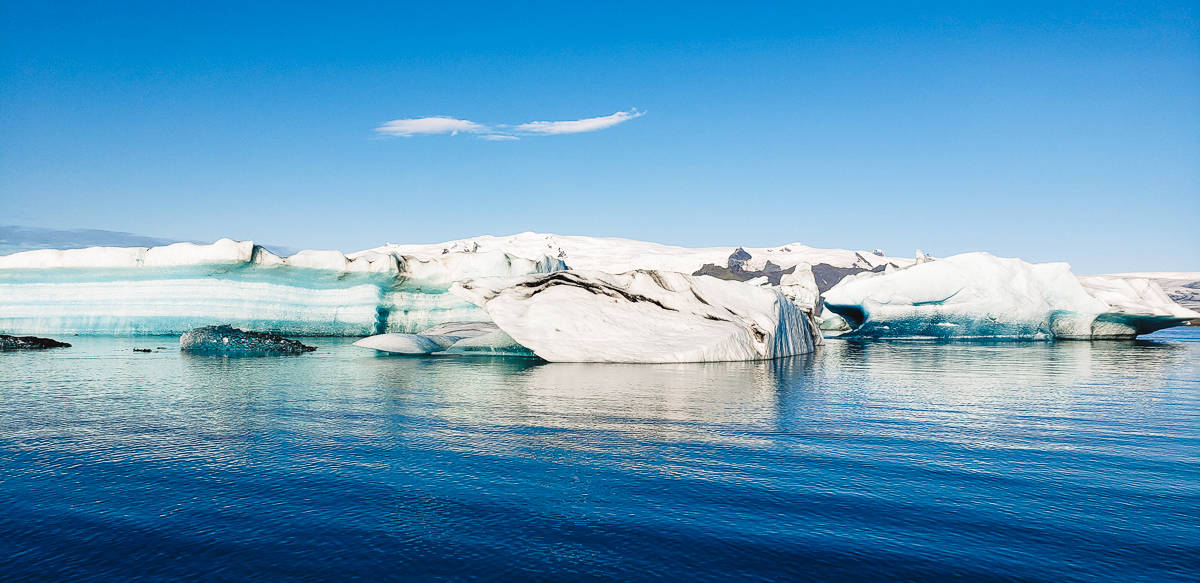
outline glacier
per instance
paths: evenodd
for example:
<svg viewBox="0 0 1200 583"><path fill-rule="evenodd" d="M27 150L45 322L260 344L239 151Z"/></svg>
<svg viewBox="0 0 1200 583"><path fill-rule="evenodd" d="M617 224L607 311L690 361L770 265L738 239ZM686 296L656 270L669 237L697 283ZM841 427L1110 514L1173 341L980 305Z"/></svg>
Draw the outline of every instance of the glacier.
<svg viewBox="0 0 1200 583"><path fill-rule="evenodd" d="M1049 338L1072 339L1130 338L1200 318L1200 314L1177 305L1152 281L1095 276L1077 278L1066 263L1035 264L978 252L919 263L893 272L848 277L824 294L824 307L842 318L851 329L846 335L864 337L967 337L1028 339Z"/></svg>
<svg viewBox="0 0 1200 583"><path fill-rule="evenodd" d="M514 278L485 278L468 280L455 284L450 291L480 305L499 329L543 359L554 362L676 363L772 359L812 352L819 333L799 308L780 291L738 282L666 271L637 270L619 274L572 270Z"/></svg>

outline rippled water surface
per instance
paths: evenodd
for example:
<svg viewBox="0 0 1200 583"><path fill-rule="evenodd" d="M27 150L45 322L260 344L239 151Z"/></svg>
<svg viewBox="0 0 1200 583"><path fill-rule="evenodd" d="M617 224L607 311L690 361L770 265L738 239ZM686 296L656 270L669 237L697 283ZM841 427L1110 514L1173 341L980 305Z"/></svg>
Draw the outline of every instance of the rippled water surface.
<svg viewBox="0 0 1200 583"><path fill-rule="evenodd" d="M981 343L831 342L814 356L770 362L697 365L582 365L494 359L379 357L342 339L314 339L318 352L294 357L252 358L190 357L176 352L174 338L70 338L73 349L0 354L0 580L587 580L591 579L712 581L941 579L1148 582L1196 580L1200 553L1200 330L1164 332L1141 342ZM133 347L170 347L145 355Z"/></svg>

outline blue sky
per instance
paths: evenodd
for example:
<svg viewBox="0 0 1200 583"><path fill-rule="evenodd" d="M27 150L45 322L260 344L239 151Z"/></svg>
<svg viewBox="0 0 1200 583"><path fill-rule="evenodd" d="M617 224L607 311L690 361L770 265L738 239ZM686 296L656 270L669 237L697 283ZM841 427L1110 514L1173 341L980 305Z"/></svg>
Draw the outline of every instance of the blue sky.
<svg viewBox="0 0 1200 583"><path fill-rule="evenodd" d="M734 244L765 246L798 240L814 246L874 248L905 256L918 246L938 256L977 249L1039 261L1070 260L1078 271L1200 270L1200 12L1194 3L1056 3L867 4L848 8L795 4L512 3L363 6L328 4L25 3L4 2L0 40L0 223L57 228L101 228L185 239L248 238L296 247L359 249L390 242L430 242L480 234L534 231L628 237L687 245ZM477 131L399 137L376 131L387 122L437 116L478 124ZM527 122L584 120L620 113L629 119L572 126L524 126ZM535 127L594 129L569 134L530 130ZM497 133L520 139L481 139Z"/></svg>

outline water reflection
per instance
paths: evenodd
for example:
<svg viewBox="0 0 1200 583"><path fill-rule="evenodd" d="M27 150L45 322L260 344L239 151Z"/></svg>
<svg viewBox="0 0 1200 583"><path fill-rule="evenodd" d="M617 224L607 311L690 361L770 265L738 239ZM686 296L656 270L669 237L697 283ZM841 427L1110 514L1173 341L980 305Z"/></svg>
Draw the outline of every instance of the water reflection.
<svg viewBox="0 0 1200 583"><path fill-rule="evenodd" d="M284 418L291 424L312 423L314 431L358 418L379 424L414 416L479 427L531 427L622 432L650 440L742 441L775 431L790 431L821 417L844 418L846 407L857 407L856 415L904 417L946 416L1101 415L1118 406L1124 415L1144 414L1178 379L1196 378L1195 345L1162 342L940 343L831 341L816 354L765 362L656 365L573 364L502 358L379 358L340 339L316 339L319 352L296 357L264 358L193 357L170 350L144 355L128 352L125 339L80 339L75 350L39 358L28 355L2 355L9 407L24 403L39 412L51 402L62 417L95 418L97 428L135 422L247 434Z"/></svg>
<svg viewBox="0 0 1200 583"><path fill-rule="evenodd" d="M1081 571L1115 580L1158 579L1191 556L1196 521L1198 342L953 343L830 341L816 354L767 362L666 365L555 364L519 359L378 357L341 339L313 339L317 353L277 358L189 357L171 349L133 354L132 347L168 343L143 339L77 338L71 350L43 354L0 353L0 504L0 552L13 548L30 570L55 569L67 556L91 569L95 580L122 579L110 566L119 560L173 579L222 565L231 580L279 573L280 565L302 565L301 573L373 579L417 572L482 579L500 572L604 572L620 580L643 577L647 563L678 579L845 579L844 564L900 579L966 578L1069 579ZM137 553L129 553L130 533L144 533Z"/></svg>

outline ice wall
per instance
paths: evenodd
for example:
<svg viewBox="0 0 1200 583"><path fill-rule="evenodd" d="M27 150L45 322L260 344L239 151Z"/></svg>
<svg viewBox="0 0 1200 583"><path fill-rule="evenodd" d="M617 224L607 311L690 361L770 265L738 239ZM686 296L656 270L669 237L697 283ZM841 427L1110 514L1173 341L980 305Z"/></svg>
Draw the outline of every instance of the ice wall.
<svg viewBox="0 0 1200 583"><path fill-rule="evenodd" d="M562 261L546 257L536 260L514 257L503 252L449 253L433 257L405 256L391 253L363 252L349 257L337 251L304 251L283 259L249 242L224 239L210 245L184 243L152 248L92 248L73 250L40 250L0 257L0 330L24 333L137 334L178 334L199 326L219 324L298 335L362 336L376 333L416 331L444 321L487 320L484 312L472 304L446 292L452 282L465 277L522 275L565 268Z"/></svg>

